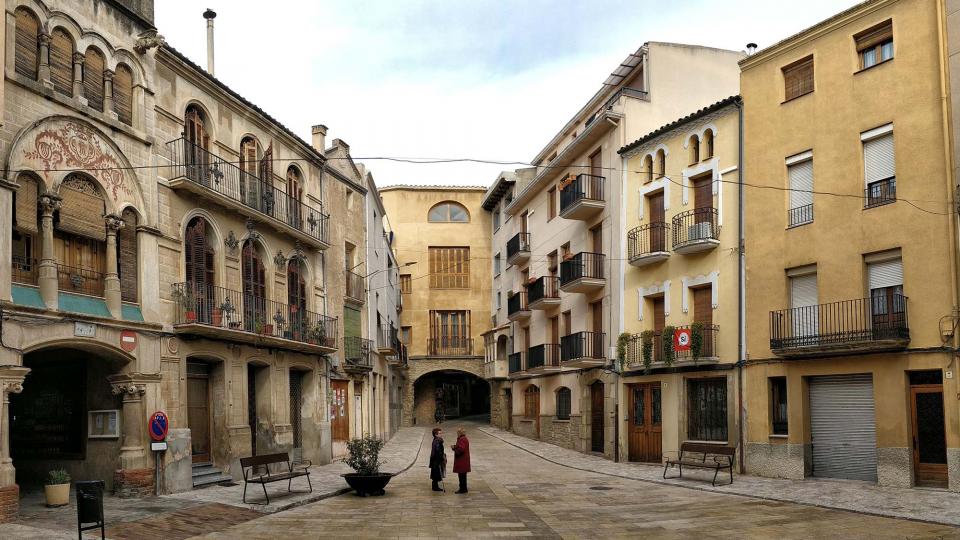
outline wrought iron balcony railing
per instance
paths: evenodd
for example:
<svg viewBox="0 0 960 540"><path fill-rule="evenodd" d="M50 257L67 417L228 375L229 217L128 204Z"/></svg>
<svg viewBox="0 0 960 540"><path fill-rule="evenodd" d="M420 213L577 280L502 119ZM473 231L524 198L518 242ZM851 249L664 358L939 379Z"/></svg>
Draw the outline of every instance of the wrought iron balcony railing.
<svg viewBox="0 0 960 540"><path fill-rule="evenodd" d="M653 222L648 224L639 226L633 229L628 232L628 257L631 261L650 254L664 252L668 250L667 235L669 227L667 223L663 222Z"/></svg>
<svg viewBox="0 0 960 540"><path fill-rule="evenodd" d="M508 355L508 370L509 374L519 373L525 370L523 352L516 352Z"/></svg>
<svg viewBox="0 0 960 540"><path fill-rule="evenodd" d="M387 324L382 324L378 326L377 341L377 348L383 350L398 350L400 345L399 338L399 334L398 330L395 326Z"/></svg>
<svg viewBox="0 0 960 540"><path fill-rule="evenodd" d="M372 340L360 337L349 336L343 338L344 363L344 367L348 369L353 368L362 368L360 369L372 368L372 360L370 352L372 347Z"/></svg>
<svg viewBox="0 0 960 540"><path fill-rule="evenodd" d="M770 346L774 353L786 356L793 354L812 353L842 349L865 349L870 350L903 348L910 341L907 304L907 297L897 294L881 294L870 298L855 299L823 304L779 310L770 312Z"/></svg>
<svg viewBox="0 0 960 540"><path fill-rule="evenodd" d="M591 201L600 202L604 201L604 187L605 177L591 174L581 173L566 182L560 189L560 212L562 213L569 208L581 201Z"/></svg>
<svg viewBox="0 0 960 540"><path fill-rule="evenodd" d="M870 208L895 202L897 200L896 191L896 179L893 177L874 182L868 185L865 191L865 208Z"/></svg>
<svg viewBox="0 0 960 540"><path fill-rule="evenodd" d="M793 227L813 222L814 218L814 204L809 204L807 205L801 206L794 208L788 209L788 226Z"/></svg>
<svg viewBox="0 0 960 540"><path fill-rule="evenodd" d="M81 267L76 267L58 263L57 265L58 283L59 292L71 292L93 296L104 297L104 273L92 269Z"/></svg>
<svg viewBox="0 0 960 540"><path fill-rule="evenodd" d="M507 258L508 263L518 256L529 256L530 252L530 241L531 235L527 232L519 232L508 241L506 246Z"/></svg>
<svg viewBox="0 0 960 540"><path fill-rule="evenodd" d="M530 347L528 351L528 365L527 369L530 370L541 368L560 367L560 354L561 344L550 343L548 344L543 344Z"/></svg>
<svg viewBox="0 0 960 540"><path fill-rule="evenodd" d="M701 343L699 352L690 347L683 350L673 350L673 361L687 361L714 358L719 354L717 337L719 330L719 325L703 325L702 332L700 338ZM644 360L643 355L643 333L632 335L627 345L626 358L628 364L642 364ZM661 331L653 331L650 340L650 356L651 362L662 362L664 358L663 335ZM694 332L696 328L694 325L674 327L678 330L688 329ZM673 340L673 336L669 335L667 339Z"/></svg>
<svg viewBox="0 0 960 540"><path fill-rule="evenodd" d="M587 358L594 359L606 359L603 332L583 331L561 337L560 350L560 358L562 362Z"/></svg>
<svg viewBox="0 0 960 540"><path fill-rule="evenodd" d="M31 285L36 285L38 276L37 272L38 268L36 259L13 256L11 266L11 276L12 282L17 283Z"/></svg>
<svg viewBox="0 0 960 540"><path fill-rule="evenodd" d="M691 244L717 241L719 237L718 213L716 208L703 207L686 211L676 215L672 221L672 229L673 249L677 250Z"/></svg>
<svg viewBox="0 0 960 540"><path fill-rule="evenodd" d="M560 286L582 278L599 279L604 279L604 269L605 255L600 253L581 252L562 262L560 266Z"/></svg>
<svg viewBox="0 0 960 540"><path fill-rule="evenodd" d="M508 306L508 317L523 313L529 311L528 302L528 292L524 289L513 294L509 297L507 302Z"/></svg>

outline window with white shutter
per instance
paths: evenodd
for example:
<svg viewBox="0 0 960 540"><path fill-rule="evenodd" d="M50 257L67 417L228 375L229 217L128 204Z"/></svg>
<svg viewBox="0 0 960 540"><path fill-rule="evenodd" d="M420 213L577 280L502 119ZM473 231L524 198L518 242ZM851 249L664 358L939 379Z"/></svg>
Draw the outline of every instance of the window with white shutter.
<svg viewBox="0 0 960 540"><path fill-rule="evenodd" d="M813 203L813 159L806 160L788 165L789 190L789 202L788 223L791 227L812 222L814 218Z"/></svg>
<svg viewBox="0 0 960 540"><path fill-rule="evenodd" d="M872 329L875 335L882 336L887 332L894 333L901 329L906 327L906 298L903 294L903 271L901 258L867 262L867 270L868 288L870 292L870 305Z"/></svg>
<svg viewBox="0 0 960 540"><path fill-rule="evenodd" d="M791 319L788 323L794 338L812 337L818 335L819 323L819 315L817 281L816 273L809 273L801 275L795 275L790 277L791 308L789 312Z"/></svg>
<svg viewBox="0 0 960 540"><path fill-rule="evenodd" d="M869 208L894 202L896 201L896 184L894 143L893 134L889 127L885 126L871 132L885 131L885 133L869 138L869 133L862 136L863 144L865 187L865 207Z"/></svg>

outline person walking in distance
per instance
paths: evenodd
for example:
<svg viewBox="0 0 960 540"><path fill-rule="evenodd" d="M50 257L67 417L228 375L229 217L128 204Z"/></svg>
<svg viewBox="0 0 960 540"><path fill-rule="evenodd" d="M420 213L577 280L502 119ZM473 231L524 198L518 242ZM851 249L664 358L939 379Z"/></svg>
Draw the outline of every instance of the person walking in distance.
<svg viewBox="0 0 960 540"><path fill-rule="evenodd" d="M442 438L442 428L435 428L432 430L433 438L431 452L429 461L430 475L432 482L432 491L443 491L439 484L445 475L446 461L444 446L444 441Z"/></svg>
<svg viewBox="0 0 960 540"><path fill-rule="evenodd" d="M471 470L470 460L469 441L465 434L465 430L462 427L457 430L458 437L455 445L451 446L454 453L454 459L453 472L458 473L459 487L457 494L464 494L468 492L467 481L467 475Z"/></svg>

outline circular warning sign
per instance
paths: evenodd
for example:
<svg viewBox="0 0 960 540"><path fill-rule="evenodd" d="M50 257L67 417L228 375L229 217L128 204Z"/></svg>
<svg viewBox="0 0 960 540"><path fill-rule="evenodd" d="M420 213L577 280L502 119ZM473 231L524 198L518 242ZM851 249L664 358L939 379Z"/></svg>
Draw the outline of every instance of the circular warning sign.
<svg viewBox="0 0 960 540"><path fill-rule="evenodd" d="M685 351L689 350L691 343L691 333L689 329L676 329L674 335L674 349L677 351Z"/></svg>
<svg viewBox="0 0 960 540"><path fill-rule="evenodd" d="M168 432L169 424L167 415L161 411L157 411L151 415L148 425L149 434L152 440L159 442L165 440Z"/></svg>
<svg viewBox="0 0 960 540"><path fill-rule="evenodd" d="M129 330L122 330L120 336L120 345L122 349L127 352L131 352L136 349L137 343L137 335L135 331Z"/></svg>

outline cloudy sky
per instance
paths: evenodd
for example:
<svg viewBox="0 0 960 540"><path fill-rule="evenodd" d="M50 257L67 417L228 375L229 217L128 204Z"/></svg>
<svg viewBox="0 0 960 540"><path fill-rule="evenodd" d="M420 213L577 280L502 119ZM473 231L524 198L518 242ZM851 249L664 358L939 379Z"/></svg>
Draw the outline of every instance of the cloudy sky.
<svg viewBox="0 0 960 540"><path fill-rule="evenodd" d="M569 0L356 0L352 1L240 0L166 0L156 3L156 24L169 43L201 65L206 63L205 26L201 6L216 10L216 76L309 141L311 125L321 123L329 127L328 139L345 139L355 157L471 158L528 162L597 90L610 71L645 41L669 41L740 50L751 40L764 47L853 5L855 0L810 0L783 2L764 0L592 0L588 2ZM505 166L462 163L419 165L365 159L379 185L410 184L488 185Z"/></svg>

